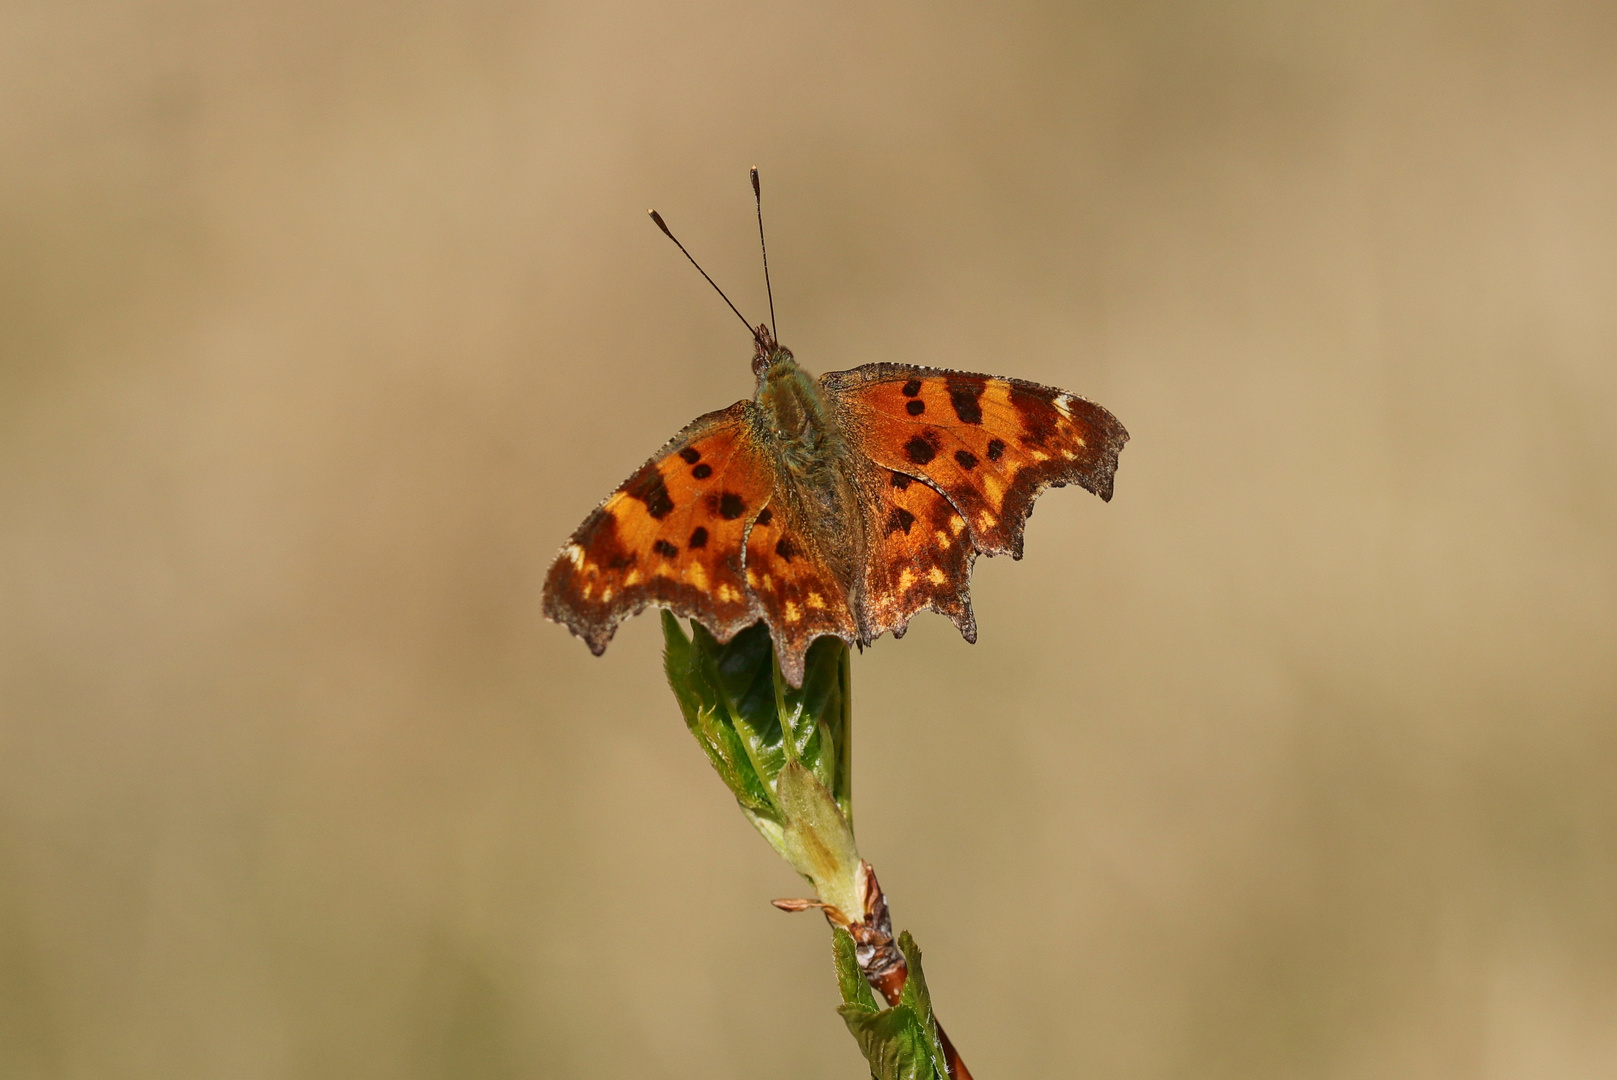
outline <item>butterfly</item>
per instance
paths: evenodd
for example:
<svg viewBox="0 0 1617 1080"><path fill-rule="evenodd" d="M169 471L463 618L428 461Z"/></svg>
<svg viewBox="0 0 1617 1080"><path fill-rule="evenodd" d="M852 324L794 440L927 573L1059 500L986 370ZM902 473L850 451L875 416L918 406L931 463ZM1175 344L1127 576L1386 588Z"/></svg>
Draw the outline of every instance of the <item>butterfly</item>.
<svg viewBox="0 0 1617 1080"><path fill-rule="evenodd" d="M969 643L977 636L967 588L978 555L1022 555L1024 526L1037 496L1047 488L1077 484L1109 502L1119 455L1129 436L1122 424L1100 404L1032 382L900 363L873 363L812 378L766 324L750 327L754 340L755 396L695 419L603 501L570 538L547 573L542 611L602 654L621 620L656 605L703 624L721 643L762 619L769 628L782 673L792 686L801 686L806 651L815 639L829 634L863 647L887 632L901 638L914 614L930 609L951 619ZM655 211L652 219L674 239Z"/></svg>

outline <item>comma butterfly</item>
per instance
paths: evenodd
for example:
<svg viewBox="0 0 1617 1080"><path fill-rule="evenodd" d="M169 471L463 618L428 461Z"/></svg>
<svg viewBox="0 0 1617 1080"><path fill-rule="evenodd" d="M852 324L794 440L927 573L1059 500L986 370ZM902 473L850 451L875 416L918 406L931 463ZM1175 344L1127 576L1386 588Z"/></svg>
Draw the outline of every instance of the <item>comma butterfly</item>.
<svg viewBox="0 0 1617 1080"><path fill-rule="evenodd" d="M689 424L590 514L558 555L544 583L543 611L602 654L620 621L654 604L699 621L721 642L761 619L770 629L782 672L794 687L801 684L808 645L825 634L864 646L888 631L901 638L913 614L928 608L951 618L969 643L977 634L968 594L970 572L978 554L1021 557L1024 525L1040 492L1074 482L1109 502L1118 458L1129 434L1109 411L1081 397L1031 382L896 363L874 363L813 379L778 342L770 325L749 326L755 342L755 395ZM752 170L762 239L761 194ZM659 214L652 219L678 244Z"/></svg>

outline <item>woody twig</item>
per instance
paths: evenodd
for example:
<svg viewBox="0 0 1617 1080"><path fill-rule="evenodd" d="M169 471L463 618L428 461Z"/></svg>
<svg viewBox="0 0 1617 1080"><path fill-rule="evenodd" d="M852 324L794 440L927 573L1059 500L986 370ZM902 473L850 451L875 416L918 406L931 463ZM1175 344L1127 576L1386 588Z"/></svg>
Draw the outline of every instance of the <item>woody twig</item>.
<svg viewBox="0 0 1617 1080"><path fill-rule="evenodd" d="M908 963L894 938L886 899L872 867L861 858L859 865L862 914L858 920L853 920L836 908L818 901L803 899L778 899L771 902L779 909L790 912L819 908L831 925L847 933L854 943L854 956L860 972L868 984L883 996L890 1007L899 1007L908 978ZM971 1074L942 1027L934 1017L933 1024L944 1056L949 1080L972 1080Z"/></svg>

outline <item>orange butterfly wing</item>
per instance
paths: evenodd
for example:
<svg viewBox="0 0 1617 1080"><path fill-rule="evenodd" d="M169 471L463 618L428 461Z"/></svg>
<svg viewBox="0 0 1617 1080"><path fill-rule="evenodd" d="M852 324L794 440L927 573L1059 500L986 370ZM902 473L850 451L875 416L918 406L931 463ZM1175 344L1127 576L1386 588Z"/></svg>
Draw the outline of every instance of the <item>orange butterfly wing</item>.
<svg viewBox="0 0 1617 1080"><path fill-rule="evenodd" d="M815 636L835 635L851 641L858 637L857 623L848 601L848 587L840 582L828 553L817 548L809 531L802 527L801 513L778 487L776 496L756 518L746 539L745 576L747 585L760 604L771 631L782 672L793 686L802 685L805 655Z"/></svg>
<svg viewBox="0 0 1617 1080"><path fill-rule="evenodd" d="M544 588L544 615L571 628L599 656L622 620L651 605L664 606L681 615L699 620L722 642L760 618L763 611L744 583L743 547L746 530L771 497L774 486L772 469L756 450L751 435L756 405L745 401L696 419L612 494L582 524L551 566Z"/></svg>
<svg viewBox="0 0 1617 1080"><path fill-rule="evenodd" d="M976 629L969 601L969 578L977 552L968 531L966 520L940 491L906 472L890 471L867 464L859 481L865 510L868 548L862 605L871 638L889 631L901 638L912 615L928 607L953 620L967 641L975 641Z"/></svg>
<svg viewBox="0 0 1617 1080"><path fill-rule="evenodd" d="M964 517L974 546L980 553L1021 555L1023 528L1036 496L1048 487L1077 483L1109 502L1118 456L1129 436L1120 422L1101 406L1059 390L1019 380L895 364L872 364L844 372L827 373L820 381L853 444L881 468L922 478L939 490Z"/></svg>

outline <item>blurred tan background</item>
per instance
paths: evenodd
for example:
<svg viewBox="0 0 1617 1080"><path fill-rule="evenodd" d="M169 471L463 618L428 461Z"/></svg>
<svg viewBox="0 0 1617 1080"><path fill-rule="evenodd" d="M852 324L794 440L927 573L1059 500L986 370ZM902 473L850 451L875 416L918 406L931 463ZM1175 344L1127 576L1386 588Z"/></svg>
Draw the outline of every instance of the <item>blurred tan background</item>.
<svg viewBox="0 0 1617 1080"><path fill-rule="evenodd" d="M766 312L745 168L762 168L781 336L815 372L898 358L1052 382L1107 404L1133 432L1109 507L1074 488L1043 497L1023 561L978 564L976 647L932 615L855 661L859 840L926 956L936 1004L980 1078L1617 1077L1617 10L1610 3L850 4L9 3L0 8L0 1066L5 1078L863 1077L835 1006L825 926L766 905L802 887L745 823L682 725L659 673L656 620L630 622L602 660L538 615L540 580L557 547L594 503L691 417L751 394L747 336L643 214L654 204L754 321Z"/></svg>

